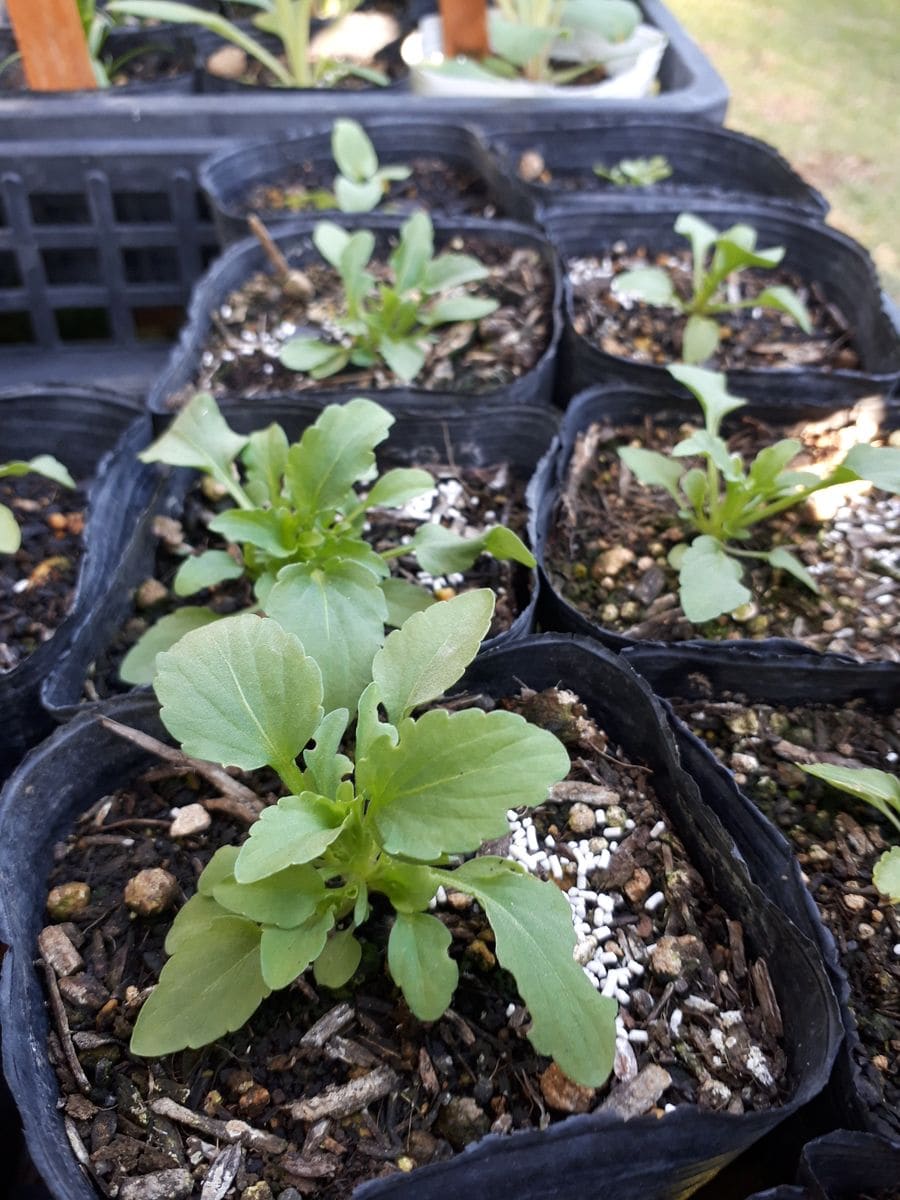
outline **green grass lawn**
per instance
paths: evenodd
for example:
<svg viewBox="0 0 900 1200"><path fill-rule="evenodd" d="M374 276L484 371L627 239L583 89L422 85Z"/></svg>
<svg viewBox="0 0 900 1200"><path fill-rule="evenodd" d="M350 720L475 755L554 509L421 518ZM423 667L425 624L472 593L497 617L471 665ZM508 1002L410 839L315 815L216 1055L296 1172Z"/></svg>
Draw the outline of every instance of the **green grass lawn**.
<svg viewBox="0 0 900 1200"><path fill-rule="evenodd" d="M900 5L897 0L666 0L667 4L713 61L732 92L726 125L770 141L831 203L830 223L856 237L872 252L885 288L900 300Z"/></svg>

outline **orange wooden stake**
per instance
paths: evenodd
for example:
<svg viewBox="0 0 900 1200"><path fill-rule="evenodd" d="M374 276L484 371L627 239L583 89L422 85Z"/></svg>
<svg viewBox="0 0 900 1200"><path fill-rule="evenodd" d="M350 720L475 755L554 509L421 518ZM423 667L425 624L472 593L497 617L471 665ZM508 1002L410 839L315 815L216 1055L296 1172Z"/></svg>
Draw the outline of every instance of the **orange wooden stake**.
<svg viewBox="0 0 900 1200"><path fill-rule="evenodd" d="M480 58L489 53L487 25L487 7L486 0L440 0L439 4L442 26L444 54L448 57L459 55Z"/></svg>
<svg viewBox="0 0 900 1200"><path fill-rule="evenodd" d="M44 91L64 91L96 88L96 82L87 48L85 36L75 0L7 0L7 7L18 47L21 54L26 82L30 89Z"/></svg>

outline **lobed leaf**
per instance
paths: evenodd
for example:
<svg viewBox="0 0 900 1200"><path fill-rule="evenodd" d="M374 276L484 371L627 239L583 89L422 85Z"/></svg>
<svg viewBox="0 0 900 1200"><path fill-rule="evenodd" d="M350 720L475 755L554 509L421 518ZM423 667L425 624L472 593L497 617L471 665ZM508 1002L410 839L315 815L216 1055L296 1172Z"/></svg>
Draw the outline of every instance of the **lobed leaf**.
<svg viewBox="0 0 900 1200"><path fill-rule="evenodd" d="M363 398L356 398L343 405L332 405L325 409L314 424L306 429L300 441L289 448L286 478L288 488L298 512L309 516L339 506L355 483L363 479L375 464L374 448L385 440L395 418L378 404Z"/></svg>
<svg viewBox="0 0 900 1200"><path fill-rule="evenodd" d="M473 538L462 537L438 524L429 522L421 525L411 540L410 547L415 552L421 566L432 575L466 572L482 553L490 553L498 558L516 561L533 568L536 561L531 552L514 532L502 526L496 526Z"/></svg>
<svg viewBox="0 0 900 1200"><path fill-rule="evenodd" d="M224 879L213 887L213 898L218 904L232 912L260 923L290 929L308 921L325 894L325 888L318 873L308 864L289 867L275 874L251 883L238 883L234 877Z"/></svg>
<svg viewBox="0 0 900 1200"><path fill-rule="evenodd" d="M725 374L686 364L673 364L668 369L669 374L692 392L703 410L707 429L714 435L718 435L722 419L729 413L745 406L746 401L729 393L727 387L727 378Z"/></svg>
<svg viewBox="0 0 900 1200"><path fill-rule="evenodd" d="M413 614L424 611L437 603L434 596L421 587L407 580L394 577L383 579L381 585L387 607L386 625L396 628L402 627Z"/></svg>
<svg viewBox="0 0 900 1200"><path fill-rule="evenodd" d="M458 982L459 974L457 964L447 953L452 941L452 934L440 920L423 912L401 913L396 915L388 940L388 965L391 975L401 990L413 1014L421 1021L436 1021L449 1006Z"/></svg>
<svg viewBox="0 0 900 1200"><path fill-rule="evenodd" d="M413 468L397 468L387 472L379 478L370 490L366 498L366 507L384 507L389 508L398 507L422 495L434 491L435 481L429 471Z"/></svg>
<svg viewBox="0 0 900 1200"><path fill-rule="evenodd" d="M684 472L682 465L673 459L659 452L631 446L618 448L618 453L621 459L638 480L646 486L656 486L664 488L675 500L679 501L678 489Z"/></svg>
<svg viewBox="0 0 900 1200"><path fill-rule="evenodd" d="M282 427L273 422L266 428L252 432L241 457L246 471L246 492L260 508L266 503L276 506L282 497L282 479L287 465L288 439Z"/></svg>
<svg viewBox="0 0 900 1200"><path fill-rule="evenodd" d="M276 874L292 866L299 866L314 861L337 839L345 823L344 811L325 797L309 792L300 795L282 797L277 803L263 810L258 821L252 826L247 840L241 848L234 866L235 879L242 884L250 884Z"/></svg>
<svg viewBox="0 0 900 1200"><path fill-rule="evenodd" d="M263 509L231 509L216 515L209 523L209 529L221 535L229 541L254 546L275 557L287 557L296 549L295 538L285 522L283 510Z"/></svg>
<svg viewBox="0 0 900 1200"><path fill-rule="evenodd" d="M224 550L209 550L197 555L184 559L173 580L173 592L179 596L187 596L225 581L240 578L244 572L244 567Z"/></svg>
<svg viewBox="0 0 900 1200"><path fill-rule="evenodd" d="M119 673L123 682L136 686L151 684L155 676L157 655L172 648L187 634L222 619L220 614L207 607L199 606L184 606L164 616L147 630L129 650L121 663Z"/></svg>
<svg viewBox="0 0 900 1200"><path fill-rule="evenodd" d="M690 622L699 624L739 607L751 598L751 593L741 582L742 570L740 564L727 554L718 540L708 535L702 535L694 540L681 557L679 569L679 592L682 609Z"/></svg>
<svg viewBox="0 0 900 1200"><path fill-rule="evenodd" d="M842 466L852 471L861 479L868 480L876 487L893 494L900 494L900 447L876 447L866 444L858 444L850 449L843 461Z"/></svg>
<svg viewBox="0 0 900 1200"><path fill-rule="evenodd" d="M231 481L231 465L248 442L247 438L232 431L223 417L213 397L207 393L198 393L174 419L167 431L137 456L145 463L162 462L172 466L191 467L208 472L221 481Z"/></svg>
<svg viewBox="0 0 900 1200"><path fill-rule="evenodd" d="M266 985L274 990L286 987L314 962L324 949L329 933L334 923L334 911L329 907L324 913L311 916L306 922L295 928L287 930L268 928L262 931L260 952L261 972Z"/></svg>
<svg viewBox="0 0 900 1200"><path fill-rule="evenodd" d="M314 790L319 794L333 800L337 798L338 789L343 779L352 772L353 764L347 756L338 752L349 720L349 711L345 708L337 708L326 715L313 735L315 746L304 750L303 761Z"/></svg>

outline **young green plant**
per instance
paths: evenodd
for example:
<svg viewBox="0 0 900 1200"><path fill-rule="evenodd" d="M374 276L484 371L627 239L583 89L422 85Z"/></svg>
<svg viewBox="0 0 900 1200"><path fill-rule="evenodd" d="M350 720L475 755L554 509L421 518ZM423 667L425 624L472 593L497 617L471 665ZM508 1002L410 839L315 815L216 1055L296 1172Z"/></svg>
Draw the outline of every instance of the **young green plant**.
<svg viewBox="0 0 900 1200"><path fill-rule="evenodd" d="M293 445L277 423L244 437L231 430L211 396L199 393L140 459L200 470L217 482L234 504L210 521L210 529L231 543L230 550L214 549L184 559L172 585L177 596L188 597L222 582L246 577L252 582L257 605L301 638L323 672L327 706L352 708L369 679L372 657L384 641L384 625L401 625L409 614L436 603L428 591L389 574L391 559L414 553L421 567L435 576L468 569L483 552L533 566L534 558L514 532L498 525L469 540L426 521L408 543L377 553L362 536L369 509L398 507L434 489L434 478L422 469L398 468L377 476L374 449L386 439L395 417L374 402L361 398L327 408ZM129 652L121 667L122 679L135 685L152 681L156 656L188 632L221 619L210 606L185 605L153 625Z"/></svg>
<svg viewBox="0 0 900 1200"><path fill-rule="evenodd" d="M595 164L592 169L596 175L618 187L648 187L672 177L673 169L665 155L655 155L651 157L641 157L630 159L622 159L611 167L607 168L604 164Z"/></svg>
<svg viewBox="0 0 900 1200"><path fill-rule="evenodd" d="M823 781L832 787L864 801L869 804L891 823L900 837L900 779L886 772L871 768L851 768L827 764L814 764L800 767L807 774ZM873 870L873 882L880 893L885 896L894 904L900 904L900 843L883 852Z"/></svg>
<svg viewBox="0 0 900 1200"><path fill-rule="evenodd" d="M413 711L431 703L460 678L489 625L494 597L484 590L471 592L411 617L374 656L352 738L347 735L348 709L323 711L321 673L298 639L273 621L244 614L190 634L159 659L155 685L163 722L188 755L249 770L268 765L277 772L289 793L264 811L242 846L218 849L198 881L198 891L178 914L165 942L169 960L137 1020L130 1049L150 1057L207 1044L242 1026L270 991L286 987L311 965L318 986L340 989L353 978L362 957L358 932L371 915L374 897L392 913L386 965L412 1012L422 1021L436 1021L450 1004L460 976L447 927L426 909L439 886L474 896L495 932L497 961L513 975L531 1016L530 1038L538 1052L552 1056L567 1075L586 1086L599 1086L609 1074L615 1042L615 1003L599 995L573 957L575 938L569 905L560 891L506 859L487 854L450 867L451 856L474 854L485 841L505 835L508 808L540 804L569 770L568 754L556 737L507 711L433 709L414 719Z"/></svg>
<svg viewBox="0 0 900 1200"><path fill-rule="evenodd" d="M224 17L179 0L112 0L107 6L108 12L167 22L188 24L202 27L241 49L270 73L276 86L294 88L329 87L352 75L382 87L389 82L383 73L351 62L327 57L313 59L310 54L310 28L315 9L314 0L243 0L261 10L253 23L261 33L277 38L285 60L269 51L263 41L246 32L238 25ZM344 16L358 6L359 0L342 0L339 16Z"/></svg>
<svg viewBox="0 0 900 1200"><path fill-rule="evenodd" d="M40 474L65 487L74 488L76 484L65 466L51 455L40 455L28 460L13 460L0 464L0 478L23 476L30 473ZM10 554L16 552L21 544L21 532L12 510L6 505L0 503L0 553Z"/></svg>
<svg viewBox="0 0 900 1200"><path fill-rule="evenodd" d="M668 455L637 447L620 447L619 456L641 484L664 488L678 506L678 516L697 535L692 541L678 544L670 551L669 561L679 572L680 604L689 621L698 624L734 610L751 600L751 593L741 580L745 560L761 560L787 572L816 593L819 589L813 577L789 549L780 545L771 550L747 549L745 544L763 521L801 503L816 492L832 486L865 479L884 491L900 494L900 448L856 444L840 463L823 476L790 468L803 446L799 439L784 439L762 450L746 469L739 455L730 453L720 433L721 419L747 402L728 393L725 374L680 364L669 368L669 373L692 392L703 410L704 426L677 444ZM704 459L704 467L684 465L686 458Z"/></svg>
<svg viewBox="0 0 900 1200"><path fill-rule="evenodd" d="M692 251L692 292L687 298L680 297L672 276L662 267L646 267L624 272L616 276L612 284L612 294L642 301L652 306L670 308L687 317L682 340L682 357L686 363L702 363L715 354L721 332L716 316L746 308L768 308L785 312L806 334L811 332L811 321L806 306L794 290L784 285L769 286L750 299L732 301L725 293L726 283L737 273L750 267L772 269L783 260L785 247L757 248L757 231L747 224L737 224L721 232L694 214L681 213L675 222L674 231L690 240Z"/></svg>
<svg viewBox="0 0 900 1200"><path fill-rule="evenodd" d="M375 236L370 230L349 231L329 221L317 223L312 239L321 256L341 275L345 306L333 320L342 335L339 341L328 341L306 336L297 337L286 343L280 354L281 362L290 369L305 372L315 379L327 378L349 366L370 367L383 363L403 382L412 382L424 367L432 331L439 325L478 320L496 310L498 301L458 293L465 285L488 278L488 269L471 255L452 253L434 254L434 230L428 215L418 211L403 224L398 243L388 260L393 282L378 282L367 268L375 248Z"/></svg>

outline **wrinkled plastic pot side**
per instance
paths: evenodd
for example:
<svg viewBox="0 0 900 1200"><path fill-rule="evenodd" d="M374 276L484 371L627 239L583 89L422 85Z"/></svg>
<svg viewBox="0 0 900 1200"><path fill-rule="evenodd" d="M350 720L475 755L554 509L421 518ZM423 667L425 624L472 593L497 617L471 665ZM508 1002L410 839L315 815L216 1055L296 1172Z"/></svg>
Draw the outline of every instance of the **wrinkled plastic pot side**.
<svg viewBox="0 0 900 1200"><path fill-rule="evenodd" d="M881 1102L875 1071L862 1048L850 1006L851 990L833 938L804 882L792 846L782 833L762 816L757 806L740 792L732 776L712 755L708 748L677 721L680 754L686 769L698 780L718 815L723 818L722 803L726 803L736 842L754 874L766 869L773 875L769 896L807 936L817 941L840 1003L845 1035L829 1086L820 1100L825 1126L867 1131L900 1141L900 1113L890 1113ZM840 708L859 700L879 711L891 712L900 702L900 665L842 662L834 656L800 657L787 652L740 653L724 647L701 654L686 645L668 648L636 647L625 650L624 656L661 697L712 700L726 693L775 706L810 704ZM708 785L718 778L720 786Z"/></svg>
<svg viewBox="0 0 900 1200"><path fill-rule="evenodd" d="M682 646L699 653L726 647L732 652L763 658L772 653L790 653L840 664L855 661L833 653L824 654L787 638L745 639L710 641L700 638L674 643L640 641L606 628L577 609L553 583L547 565L547 547L555 526L560 495L565 487L578 435L595 422L605 421L616 427L639 425L648 418L659 424L697 423L701 412L687 392L650 390L616 383L587 389L573 399L563 419L560 434L539 465L529 486L530 533L541 576L541 593L538 616L542 627L587 635L618 651L630 646ZM740 410L741 416L755 417L776 425L816 419L853 408L838 381L826 380L817 394L811 394L797 380L754 401ZM870 414L877 427L890 430L900 425L900 411L875 399L861 401L858 408ZM900 686L900 664L876 664L887 678ZM725 418L725 433L734 419Z"/></svg>
<svg viewBox="0 0 900 1200"><path fill-rule="evenodd" d="M817 282L846 320L862 365L857 369L793 368L749 368L727 371L732 392L755 399L785 388L805 389L811 399L824 384L840 383L849 397L898 386L900 379L900 330L894 322L894 312L883 297L872 260L860 244L808 214L758 200L693 197L688 207L684 198L636 196L616 207L586 202L576 210L556 208L544 214L544 226L566 265L573 256L601 255L620 240L632 247L647 246L651 252L687 248L688 242L673 231L678 214L688 210L721 229L738 222L750 223L758 232L761 244L785 246L784 267L810 283ZM565 279L565 329L561 346L557 393L562 403L584 388L603 382L620 381L638 387L664 388L669 377L664 367L605 352L574 330L575 309L572 285Z"/></svg>
<svg viewBox="0 0 900 1200"><path fill-rule="evenodd" d="M514 222L473 218L434 221L435 246L438 251L455 236L476 236L507 248L530 247L537 251L550 276L552 293L549 342L532 369L506 386L474 394L453 393L453 403L475 410L498 404L552 403L557 350L562 330L561 304L562 284L558 263L548 242L534 229ZM164 370L149 392L148 405L153 414L172 415L171 398L187 387L196 376L204 345L212 325L212 315L233 291L241 287L254 273L269 268L268 260L256 239L246 239L229 247L194 287L187 322ZM314 219L298 219L274 233L273 238L292 266L322 261L312 242ZM363 214L353 217L342 215L335 221L348 229L370 229L376 235L376 255L386 251L392 237L396 237L403 221L377 214ZM377 401L383 396L405 396L405 405L440 404L439 394L413 386L380 391L353 385L330 388L331 399L349 398L363 391ZM239 397L217 397L223 409ZM296 397L302 401L305 392L298 390ZM248 398L243 402L251 406L257 401Z"/></svg>
<svg viewBox="0 0 900 1200"><path fill-rule="evenodd" d="M621 659L583 640L551 635L501 647L479 657L463 683L493 696L508 695L513 679L536 689L555 686L576 688L590 711L626 749L653 767L654 783L677 832L723 904L744 923L749 945L764 949L785 1023L792 1094L782 1108L737 1116L681 1107L663 1119L641 1118L627 1122L601 1115L573 1117L548 1130L486 1140L450 1161L364 1185L356 1193L361 1200L413 1195L418 1200L457 1200L461 1187L502 1200L547 1200L558 1195L561 1177L572 1195L594 1195L599 1175L616 1200L667 1200L689 1195L726 1163L809 1100L824 1084L841 1034L837 1010L816 950L766 898L767 878L751 881L730 837L679 764L675 744L657 700ZM19 768L0 797L0 819L8 835L0 849L0 936L11 945L0 978L0 1013L17 1013L4 1046L4 1069L20 1108L31 1155L56 1200L95 1200L95 1193L73 1158L56 1106L57 1085L45 1051L47 1024L40 984L32 963L34 942L43 920L44 886L54 844L80 812L148 764L146 757L83 714L60 730ZM111 702L103 711L159 735L155 705L144 696Z"/></svg>

